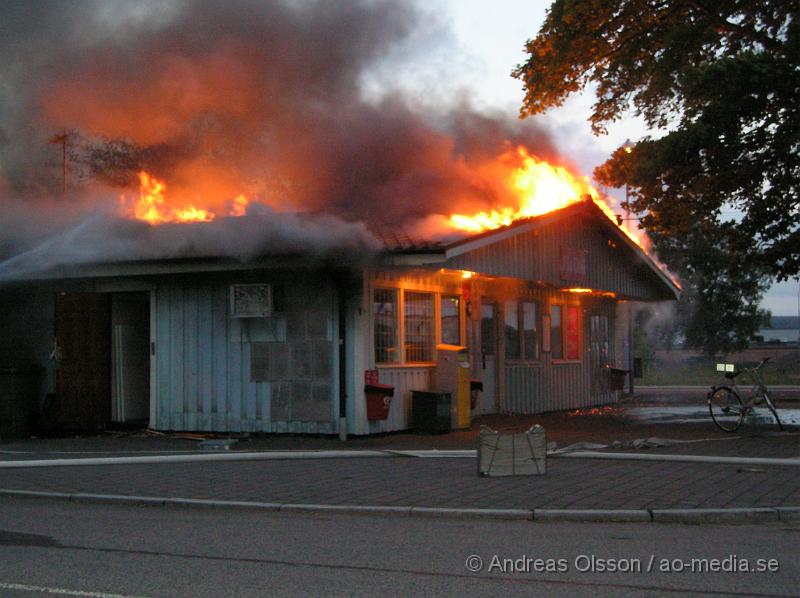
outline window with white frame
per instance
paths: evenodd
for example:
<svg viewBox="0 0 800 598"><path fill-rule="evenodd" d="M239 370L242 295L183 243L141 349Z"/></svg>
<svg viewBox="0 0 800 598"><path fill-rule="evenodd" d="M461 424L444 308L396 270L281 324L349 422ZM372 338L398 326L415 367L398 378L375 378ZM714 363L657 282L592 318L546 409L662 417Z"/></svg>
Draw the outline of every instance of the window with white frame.
<svg viewBox="0 0 800 598"><path fill-rule="evenodd" d="M521 306L522 336L522 353L525 360L532 361L539 359L539 344L537 320L537 303L530 301L522 301Z"/></svg>
<svg viewBox="0 0 800 598"><path fill-rule="evenodd" d="M504 302L504 314L505 349L504 354L506 360L520 360L520 348L518 301L509 300Z"/></svg>
<svg viewBox="0 0 800 598"><path fill-rule="evenodd" d="M460 316L460 297L449 295L442 295L440 301L441 339L442 343L454 345L461 345Z"/></svg>
<svg viewBox="0 0 800 598"><path fill-rule="evenodd" d="M534 361L539 359L539 344L537 320L538 314L536 303L531 301L504 301L505 360L517 360Z"/></svg>
<svg viewBox="0 0 800 598"><path fill-rule="evenodd" d="M399 360L397 323L398 319L398 292L394 289L374 289L373 299L374 340L375 363L397 363Z"/></svg>
<svg viewBox="0 0 800 598"><path fill-rule="evenodd" d="M405 291L404 296L404 321L405 343L405 362L429 362L433 360L433 354L435 335L435 306L433 293Z"/></svg>

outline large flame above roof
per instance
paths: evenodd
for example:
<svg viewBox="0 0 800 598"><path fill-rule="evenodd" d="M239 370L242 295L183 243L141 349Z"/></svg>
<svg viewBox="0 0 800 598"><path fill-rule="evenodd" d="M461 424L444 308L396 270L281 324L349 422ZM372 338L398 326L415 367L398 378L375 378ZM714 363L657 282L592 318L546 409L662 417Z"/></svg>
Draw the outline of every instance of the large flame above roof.
<svg viewBox="0 0 800 598"><path fill-rule="evenodd" d="M590 199L640 247L647 248L650 244L642 231L628 227L626 222L620 223L617 217L621 212L612 198L600 194L587 178L575 175L565 166L552 164L535 156L524 147L519 146L476 168L473 176L494 189L501 202L491 209L482 211L459 210L457 202L453 213L443 219L434 234L439 235L455 231L477 233L509 225L518 220L539 216ZM139 175L139 198L131 200L123 196L121 202L126 215L155 225L179 222L209 222L219 215L243 216L250 201L243 194L221 204L213 193L203 193L201 188L193 191L191 201L187 201L185 193L167 194L167 183L142 170ZM280 210L281 206L272 206Z"/></svg>
<svg viewBox="0 0 800 598"><path fill-rule="evenodd" d="M517 220L534 217L557 210L590 198L611 220L617 224L616 202L611 198L600 194L596 188L589 183L588 177L579 177L570 172L566 167L551 164L529 153L527 149L520 146L514 152L501 157L504 162L518 164L508 170L506 185L512 198L510 204L471 214L455 213L449 216L448 225L454 229L474 233L490 230L509 225ZM626 235L643 248L648 245L647 240L639 229L631 229L624 220L620 226Z"/></svg>
<svg viewBox="0 0 800 598"><path fill-rule="evenodd" d="M126 214L154 225L175 222L212 222L217 214L210 209L196 207L194 204L183 204L172 201L166 195L167 183L142 170L138 175L140 184L138 200L129 200L124 194L121 198L121 203ZM248 200L244 195L239 195L233 201L229 213L233 216L241 216L245 214Z"/></svg>

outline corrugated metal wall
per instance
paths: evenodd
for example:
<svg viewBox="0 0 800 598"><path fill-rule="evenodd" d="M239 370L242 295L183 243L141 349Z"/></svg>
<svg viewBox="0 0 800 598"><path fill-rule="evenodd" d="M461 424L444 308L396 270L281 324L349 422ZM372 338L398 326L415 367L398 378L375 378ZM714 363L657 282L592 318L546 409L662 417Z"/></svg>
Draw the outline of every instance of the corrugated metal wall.
<svg viewBox="0 0 800 598"><path fill-rule="evenodd" d="M395 390L388 418L384 421L377 421L369 422L369 433L376 433L409 429L412 425L412 416L411 412L412 402L411 390L429 390L431 387L434 369L433 367L409 367L407 368L382 368L379 373L380 382L394 386Z"/></svg>
<svg viewBox="0 0 800 598"><path fill-rule="evenodd" d="M581 305L581 333L580 342L581 360L577 362L559 362L552 360L550 352L541 351L538 360L530 362L516 361L504 362L503 370L501 411L509 413L528 414L579 408L615 402L618 396L607 389L607 372L597 372L590 351L590 319L592 315L608 316L612 336L609 340L610 356L613 362L614 349L613 334L614 313L614 302L606 299L542 290L523 290L514 295L519 300L534 300L545 315L550 304ZM509 285L490 281L483 285L482 292L493 298L509 298ZM542 322L540 318L539 323L539 342L541 348ZM502 299L499 303L502 317Z"/></svg>
<svg viewBox="0 0 800 598"><path fill-rule="evenodd" d="M457 256L447 261L447 268L469 270L490 275L545 282L557 286L569 286L571 282L562 280L560 274L560 253L562 248L587 251L586 278L577 285L639 298L644 300L661 299L652 281L653 275L647 266L627 247L619 240L615 241L597 225L594 219L577 218L569 221L548 224Z"/></svg>
<svg viewBox="0 0 800 598"><path fill-rule="evenodd" d="M284 316L268 319L232 318L229 309L229 285L221 283L192 284L160 283L156 291L156 428L163 430L199 430L255 432L334 433L337 428L334 412L334 380L330 378L330 417L325 421L272 421L271 409L277 382L252 382L250 369L252 342L281 342L286 340L286 317L301 320L306 316L303 310L313 296L323 307L327 323L327 338L333 345L333 296L330 288L316 280L313 290L300 282L287 285L287 304L290 311Z"/></svg>

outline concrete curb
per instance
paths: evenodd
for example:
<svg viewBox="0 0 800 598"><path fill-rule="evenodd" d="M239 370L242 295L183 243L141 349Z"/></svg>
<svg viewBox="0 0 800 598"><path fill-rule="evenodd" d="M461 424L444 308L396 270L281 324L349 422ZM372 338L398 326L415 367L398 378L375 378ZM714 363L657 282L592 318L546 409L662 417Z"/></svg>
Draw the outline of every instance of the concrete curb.
<svg viewBox="0 0 800 598"><path fill-rule="evenodd" d="M627 460L696 463L725 464L763 466L781 466L796 467L800 466L800 459L796 458L731 457L698 455L689 455L654 453L617 453L597 451L574 451L547 455L552 458L599 459L625 461Z"/></svg>
<svg viewBox="0 0 800 598"><path fill-rule="evenodd" d="M79 503L108 504L155 507L183 507L213 509L241 509L272 512L361 515L383 515L454 519L531 521L536 522L652 523L704 524L759 523L782 521L800 521L800 507L787 507L672 509L500 509L448 508L404 506L358 505L338 505L197 499L174 497L155 497L0 489L0 498L22 498L60 500Z"/></svg>
<svg viewBox="0 0 800 598"><path fill-rule="evenodd" d="M724 509L700 508L698 509L655 509L651 511L654 522L661 523L753 523L779 520L779 511L775 508L736 508Z"/></svg>
<svg viewBox="0 0 800 598"><path fill-rule="evenodd" d="M533 514L534 521L558 521L581 522L649 522L653 521L650 511L646 510L628 510L624 509L616 510L599 510L593 509L589 510L579 509L534 509Z"/></svg>
<svg viewBox="0 0 800 598"><path fill-rule="evenodd" d="M59 459L0 461L0 469L7 468L22 468L100 465L142 464L239 461L306 459L376 458L397 456L382 450L321 450L319 451L279 451L245 452L228 451L219 453L201 454L196 453L176 455L158 455L127 457L102 457Z"/></svg>
<svg viewBox="0 0 800 598"><path fill-rule="evenodd" d="M800 521L800 507L777 507L776 510L781 521Z"/></svg>
<svg viewBox="0 0 800 598"><path fill-rule="evenodd" d="M60 459L0 461L0 469L20 469L24 468L115 465L242 461L375 458L476 458L476 449L454 450L335 450L299 451L229 452L205 454L157 455L129 457L103 457ZM800 467L800 458L725 457L721 456L670 454L666 453L630 453L599 450L574 450L563 452L557 450L547 452L548 458L591 459L600 459L622 461L650 461L770 466L783 466Z"/></svg>

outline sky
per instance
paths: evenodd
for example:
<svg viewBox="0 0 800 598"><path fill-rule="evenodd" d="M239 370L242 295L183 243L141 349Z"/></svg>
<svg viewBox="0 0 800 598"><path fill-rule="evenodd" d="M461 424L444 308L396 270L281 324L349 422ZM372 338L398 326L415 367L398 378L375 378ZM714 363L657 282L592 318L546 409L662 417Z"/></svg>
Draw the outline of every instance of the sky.
<svg viewBox="0 0 800 598"><path fill-rule="evenodd" d="M525 60L524 43L538 32L550 2L539 0L496 0L490 3L479 0L433 0L438 13L452 31L446 45L453 47L443 55L434 57L430 69L425 75L425 85L432 85L437 78L433 71L440 69L451 72L447 67L447 56L457 56L454 62L462 67L462 72L455 79L466 88L476 104L483 107L517 113L522 102L523 95L521 83L509 76L512 68ZM628 139L634 140L646 134L647 130L642 121L632 115L610 126L608 135L594 136L587 120L595 96L589 91L573 97L562 107L550 111L543 116L554 130L555 141L560 151L571 158L584 174L590 175L595 167L605 161L609 154ZM762 307L777 315L800 315L800 279L774 283L762 302ZM609 193L621 199L624 195L624 190L605 189ZM453 77L440 78L440 85L451 86Z"/></svg>

